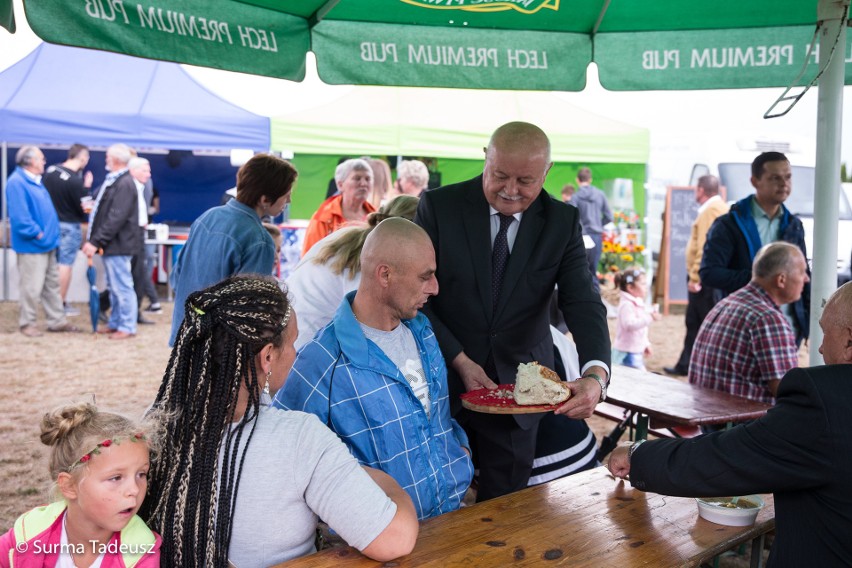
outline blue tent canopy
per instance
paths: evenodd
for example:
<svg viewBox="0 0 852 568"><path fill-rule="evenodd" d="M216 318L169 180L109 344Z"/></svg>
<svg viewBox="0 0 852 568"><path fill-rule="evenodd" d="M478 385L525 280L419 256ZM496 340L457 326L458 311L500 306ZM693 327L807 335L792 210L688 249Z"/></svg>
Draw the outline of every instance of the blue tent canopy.
<svg viewBox="0 0 852 568"><path fill-rule="evenodd" d="M216 96L189 76L178 64L143 59L100 51L46 44L37 47L32 53L0 74L0 141L41 144L65 144L77 142L93 146L107 146L119 141L140 148L227 150L235 148L268 150L270 146L269 119L249 112Z"/></svg>

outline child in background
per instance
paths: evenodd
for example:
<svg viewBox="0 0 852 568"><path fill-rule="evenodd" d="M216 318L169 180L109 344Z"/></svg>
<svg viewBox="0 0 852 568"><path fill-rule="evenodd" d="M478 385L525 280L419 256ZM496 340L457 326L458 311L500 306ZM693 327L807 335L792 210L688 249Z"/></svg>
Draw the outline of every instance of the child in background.
<svg viewBox="0 0 852 568"><path fill-rule="evenodd" d="M617 316L617 322L616 333L612 351L612 363L645 370L643 356L652 356L650 343L648 337L648 328L651 322L661 320L660 314L647 308L644 301L647 291L646 275L641 268L630 268L616 274L615 279L615 285L621 290Z"/></svg>
<svg viewBox="0 0 852 568"><path fill-rule="evenodd" d="M62 407L44 416L41 425L41 442L51 447L49 464L51 477L55 480L59 500L49 505L35 508L18 518L13 528L0 537L0 568L15 566L129 568L159 567L161 540L136 514L145 497L150 456L157 433L152 422L141 424L116 414L100 411L92 404L84 403Z"/></svg>

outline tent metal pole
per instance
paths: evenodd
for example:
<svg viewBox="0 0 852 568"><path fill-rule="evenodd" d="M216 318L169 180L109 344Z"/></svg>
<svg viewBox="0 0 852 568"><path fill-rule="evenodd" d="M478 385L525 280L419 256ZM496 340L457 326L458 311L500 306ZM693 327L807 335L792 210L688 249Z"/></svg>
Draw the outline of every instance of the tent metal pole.
<svg viewBox="0 0 852 568"><path fill-rule="evenodd" d="M820 0L818 6L818 20L823 23L820 38L819 66L826 69L819 81L817 120L813 251L809 251L813 259L811 293L809 357L811 366L823 364L823 359L819 352L823 336L819 323L825 302L837 287L837 210L840 188L839 176L840 172L841 134L846 38L846 21L849 8L849 0Z"/></svg>
<svg viewBox="0 0 852 568"><path fill-rule="evenodd" d="M6 188L8 169L7 142L3 140L0 144L0 193L2 196L2 210L0 213L0 225L4 231L3 240L3 301L8 301L9 297L9 261L8 256L11 245L10 238L10 228L8 225L8 210Z"/></svg>

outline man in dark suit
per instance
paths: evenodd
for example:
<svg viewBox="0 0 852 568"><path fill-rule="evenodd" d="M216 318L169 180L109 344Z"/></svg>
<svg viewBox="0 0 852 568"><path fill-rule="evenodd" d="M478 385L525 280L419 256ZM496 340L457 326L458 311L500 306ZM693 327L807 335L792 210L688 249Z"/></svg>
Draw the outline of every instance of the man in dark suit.
<svg viewBox="0 0 852 568"><path fill-rule="evenodd" d="M448 378L453 414L467 430L480 471L477 500L483 500L526 488L532 465L538 424L543 414L495 415L471 412L461 408L460 393L483 388L496 389L496 383L514 383L518 364L536 361L553 369L554 351L549 328L549 303L554 287L558 284L558 303L577 345L583 378L571 383L572 397L556 411L572 418L587 418L605 395L609 372L610 344L605 308L592 286L576 209L552 198L541 189L551 165L549 141L542 130L531 124L516 122L498 127L485 150L484 174L468 181L422 194L415 221L427 231L436 250L437 276L441 290L424 309L431 321L449 369Z"/></svg>
<svg viewBox="0 0 852 568"><path fill-rule="evenodd" d="M848 482L852 474L852 371L852 283L847 283L834 293L824 308L820 323L824 336L820 350L827 365L789 370L780 383L776 405L763 417L751 423L691 440L658 440L621 446L614 451L609 462L609 470L618 477L630 476L631 483L638 489L679 496L722 496L775 492L776 535L768 566L814 566L827 567L852 565L852 485Z"/></svg>

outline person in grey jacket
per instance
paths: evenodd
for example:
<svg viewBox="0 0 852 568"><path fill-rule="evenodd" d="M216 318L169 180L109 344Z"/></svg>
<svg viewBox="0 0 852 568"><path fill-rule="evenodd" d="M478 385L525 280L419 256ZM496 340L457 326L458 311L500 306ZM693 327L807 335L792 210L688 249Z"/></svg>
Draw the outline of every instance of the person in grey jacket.
<svg viewBox="0 0 852 568"><path fill-rule="evenodd" d="M577 175L577 189L570 202L580 210L580 221L584 237L588 236L594 243L594 248L586 248L586 255L592 277L592 282L595 290L599 292L600 287L597 275L597 268L601 255L603 226L613 221L614 217L605 195L602 191L591 184L592 176L590 168L582 166Z"/></svg>
<svg viewBox="0 0 852 568"><path fill-rule="evenodd" d="M82 250L90 259L98 250L102 251L110 297L111 311L108 327L102 331L109 334L110 339L126 339L136 335L138 310L131 269L131 258L141 247L142 234L139 230L139 202L135 183L128 170L128 163L131 157L130 148L124 144L116 144L107 149L106 162L109 172L97 196L92 213L89 234Z"/></svg>

